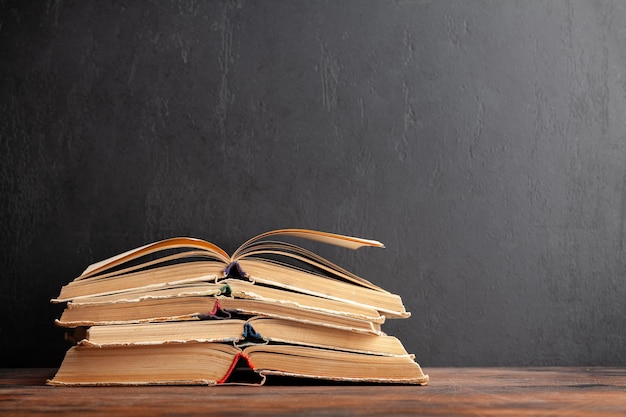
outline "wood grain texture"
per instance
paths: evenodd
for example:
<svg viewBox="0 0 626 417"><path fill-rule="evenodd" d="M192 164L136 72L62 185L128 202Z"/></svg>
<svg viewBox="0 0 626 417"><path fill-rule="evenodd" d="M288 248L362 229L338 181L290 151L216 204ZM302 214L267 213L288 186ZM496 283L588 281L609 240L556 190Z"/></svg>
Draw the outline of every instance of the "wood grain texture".
<svg viewBox="0 0 626 417"><path fill-rule="evenodd" d="M388 416L394 415L455 416L584 416L610 417L626 415L626 368L434 368L426 370L432 378L429 386L339 385L297 385L289 384L260 386L180 387L175 386L159 387L58 388L44 385L46 379L54 374L55 369L0 369L0 414L13 416L62 414L86 416L165 415L171 416L212 415L228 416L233 415L285 416L296 415Z"/></svg>

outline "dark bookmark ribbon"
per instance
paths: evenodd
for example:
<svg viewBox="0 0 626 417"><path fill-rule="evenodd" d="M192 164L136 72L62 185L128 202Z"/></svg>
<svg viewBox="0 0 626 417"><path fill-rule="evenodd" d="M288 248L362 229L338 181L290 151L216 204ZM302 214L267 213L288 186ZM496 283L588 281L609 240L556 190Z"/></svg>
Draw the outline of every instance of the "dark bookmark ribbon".
<svg viewBox="0 0 626 417"><path fill-rule="evenodd" d="M224 275L228 277L229 276L231 276L244 278L248 277L244 270L242 269L240 264L236 261L234 261L229 264L223 271Z"/></svg>
<svg viewBox="0 0 626 417"><path fill-rule="evenodd" d="M243 337L245 340L256 341L265 341L260 333L256 332L252 325L249 323L245 323L244 326L243 333Z"/></svg>
<svg viewBox="0 0 626 417"><path fill-rule="evenodd" d="M227 284L220 288L220 293L219 295L227 297L231 297L232 295L232 291L231 287Z"/></svg>
<svg viewBox="0 0 626 417"><path fill-rule="evenodd" d="M210 313L206 314L198 314L197 317L201 320L222 320L229 319L232 317L231 313L227 311L222 309L218 300L213 309Z"/></svg>

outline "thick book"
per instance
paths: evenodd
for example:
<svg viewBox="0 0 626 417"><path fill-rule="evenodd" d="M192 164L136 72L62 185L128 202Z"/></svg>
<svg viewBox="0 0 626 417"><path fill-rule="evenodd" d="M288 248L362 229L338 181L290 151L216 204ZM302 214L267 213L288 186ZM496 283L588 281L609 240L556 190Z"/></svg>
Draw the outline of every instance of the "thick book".
<svg viewBox="0 0 626 417"><path fill-rule="evenodd" d="M409 355L399 339L393 336L382 334L362 333L305 323L298 323L288 320L258 316L245 319L211 320L115 325L106 325L74 328L68 331L67 338L81 346L89 346L101 348L115 346L168 344L175 343L213 342L230 343L240 345L266 343L275 343L306 346L386 356Z"/></svg>
<svg viewBox="0 0 626 417"><path fill-rule="evenodd" d="M73 346L67 352L60 368L48 384L60 386L171 385L213 385L229 383L246 383L263 384L267 376L276 376L339 381L415 384L423 385L428 382L428 377L410 355L382 356L295 345L273 344L257 344L241 347L225 343L201 342L197 343L172 343L168 344L115 346L99 348L86 346ZM253 378L248 375L241 378L242 372L232 373L241 365L259 378Z"/></svg>
<svg viewBox="0 0 626 417"><path fill-rule="evenodd" d="M55 321L58 326L69 327L189 320L199 320L215 318L225 318L231 315L241 315L250 316L259 315L364 332L379 333L381 325L386 320L378 311L367 307L256 285L244 281L228 279L218 283L194 283L187 285L149 290L137 290L109 295L90 297L83 297L67 304L60 318Z"/></svg>
<svg viewBox="0 0 626 417"><path fill-rule="evenodd" d="M64 302L77 301L81 298L112 294L141 289L153 289L200 282L215 282L234 277L262 286L277 288L377 310L388 318L405 318L409 316L399 295L393 294L310 251L285 241L273 240L279 237L293 237L314 240L354 249L366 246L375 247L384 247L382 242L304 229L281 229L261 234L245 242L231 255L212 243L201 239L182 237L168 239L142 246L91 265L79 276L63 287L54 302Z"/></svg>

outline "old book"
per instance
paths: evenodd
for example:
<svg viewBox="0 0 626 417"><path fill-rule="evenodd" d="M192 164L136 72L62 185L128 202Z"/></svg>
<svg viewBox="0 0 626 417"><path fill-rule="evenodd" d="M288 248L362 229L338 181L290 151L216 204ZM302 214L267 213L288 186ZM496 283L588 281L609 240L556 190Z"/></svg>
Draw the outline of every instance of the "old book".
<svg viewBox="0 0 626 417"><path fill-rule="evenodd" d="M256 285L277 288L377 310L388 318L405 318L409 316L399 295L393 294L310 251L285 241L269 240L278 237L293 237L314 240L355 249L365 246L383 247L382 242L304 229L281 229L261 234L245 242L231 256L213 243L198 239L183 237L168 239L146 245L91 265L79 276L62 288L58 297L52 302L64 302L77 301L81 298L112 294L141 289L154 289L199 282L217 282L229 278L235 278L251 282Z"/></svg>
<svg viewBox="0 0 626 417"><path fill-rule="evenodd" d="M103 347L75 346L68 350L61 366L54 377L48 381L49 385L69 386L94 385L212 385L228 383L250 383L263 384L267 376L286 376L290 377L341 381L414 384L427 384L428 377L410 355L383 356L303 346L276 344L257 344L241 347L225 343L200 342L196 343L176 343L149 345L134 345ZM259 378L241 377L242 371L233 378L233 370L242 364Z"/></svg>
<svg viewBox="0 0 626 417"><path fill-rule="evenodd" d="M242 319L210 320L131 324L127 325L101 325L86 328L82 327L71 330L68 338L83 346L106 347L128 345L148 345L170 343L214 342L225 342L237 344L262 343L277 343L315 347L387 356L408 355L400 340L390 335L356 332L306 323L301 323L283 319L255 316L246 320Z"/></svg>
<svg viewBox="0 0 626 417"><path fill-rule="evenodd" d="M254 284L241 280L226 279L217 283L192 283L174 287L151 289L142 289L107 295L80 298L68 303L56 324L62 327L90 326L104 324L117 324L182 320L197 320L220 313L248 315L262 315L271 317L286 318L302 322L310 322L334 327L349 328L357 331L378 332L385 319L378 311L372 308Z"/></svg>

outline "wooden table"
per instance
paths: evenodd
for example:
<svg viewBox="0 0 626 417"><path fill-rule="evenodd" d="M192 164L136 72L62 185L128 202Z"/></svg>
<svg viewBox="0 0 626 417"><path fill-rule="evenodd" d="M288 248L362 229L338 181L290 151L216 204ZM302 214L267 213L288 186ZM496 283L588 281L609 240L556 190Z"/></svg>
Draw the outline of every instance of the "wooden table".
<svg viewBox="0 0 626 417"><path fill-rule="evenodd" d="M45 380L54 374L55 369L0 369L0 416L46 415L107 416L181 416L196 415L245 416L249 415L268 416L384 416L399 415L453 416L626 416L626 368L424 368L431 378L429 386L335 385L284 385L203 387L199 386L135 387L102 387L68 388L45 386Z"/></svg>

